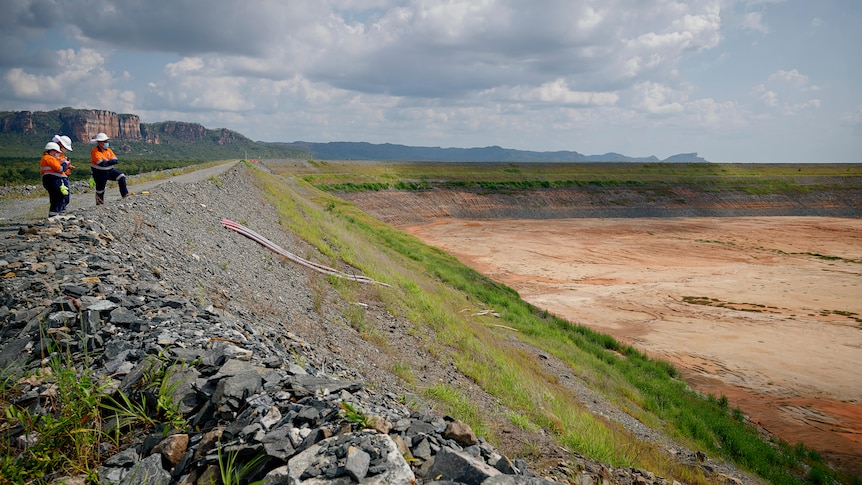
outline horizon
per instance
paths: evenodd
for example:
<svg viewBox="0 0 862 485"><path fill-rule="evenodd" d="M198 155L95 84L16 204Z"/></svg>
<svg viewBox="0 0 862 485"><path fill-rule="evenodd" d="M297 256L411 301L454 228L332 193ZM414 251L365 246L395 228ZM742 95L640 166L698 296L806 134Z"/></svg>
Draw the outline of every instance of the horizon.
<svg viewBox="0 0 862 485"><path fill-rule="evenodd" d="M247 138L254 143L291 144L365 144L373 146L384 146L388 145L408 148L450 150L476 150L497 148L507 151L525 152L538 154L563 153L574 153L587 157L599 157L611 155L618 155L625 158L636 159L656 158L655 163L663 163L672 158L684 155L692 155L697 158L702 158L703 162L667 162L670 163L763 164L853 164L862 163L862 158L858 161L723 161L706 159L697 151L677 152L663 158L653 154L634 154L612 151L601 153L587 153L574 149L544 150L535 150L516 148L499 145L471 146L407 145L402 143L388 142L351 141L343 140L321 141L298 140L290 141L273 141L255 140L249 137L244 133L228 127L208 127L197 121L163 120L145 122L141 120L140 124L178 123L197 124L208 130L226 130L235 132ZM118 115L127 115L138 116L140 121L140 114L128 112L122 113L102 108L77 108L69 106L40 110L5 110L13 113L17 112L48 113L70 109L78 111L104 111ZM542 161L499 161L499 163L613 163L616 161L589 160L581 162L571 161ZM496 163L493 161L480 161L460 160L466 163ZM627 161L623 160L618 162L623 163L649 162L645 160ZM444 163L460 162L457 160L439 160ZM402 160L411 161L433 162L433 160ZM78 141L78 143L88 143L88 141ZM357 158L354 160L374 160ZM396 160L378 160L382 161L398 161Z"/></svg>

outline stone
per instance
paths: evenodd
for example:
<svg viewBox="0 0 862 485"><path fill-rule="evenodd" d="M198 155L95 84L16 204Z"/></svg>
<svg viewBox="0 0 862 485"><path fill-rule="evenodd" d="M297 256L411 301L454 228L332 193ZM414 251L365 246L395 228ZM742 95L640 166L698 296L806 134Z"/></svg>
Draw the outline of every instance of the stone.
<svg viewBox="0 0 862 485"><path fill-rule="evenodd" d="M170 467L171 468L175 467L186 452L188 446L189 440L188 434L175 434L167 437L154 448L152 452L161 454Z"/></svg>
<svg viewBox="0 0 862 485"><path fill-rule="evenodd" d="M284 426L267 433L261 441L267 454L277 459L285 461L295 453L295 446L290 438L291 428L287 426Z"/></svg>
<svg viewBox="0 0 862 485"><path fill-rule="evenodd" d="M483 481L491 477L502 474L482 461L477 460L462 452L451 449L445 448L436 454L433 465L429 468L429 476L446 480L450 480L463 483L467 485L481 485Z"/></svg>
<svg viewBox="0 0 862 485"><path fill-rule="evenodd" d="M362 433L353 433L347 436L337 436L318 443L290 459L287 465L290 483L297 485L324 485L332 482L322 481L314 474L314 470L321 470L331 456L330 447L338 448L337 444L342 440L353 438L362 439ZM373 476L367 474L361 483L368 485L413 485L417 479L404 459L397 451L396 445L388 435L373 434L369 438L369 444L384 450L387 457L380 473ZM302 478L304 474L306 478Z"/></svg>
<svg viewBox="0 0 862 485"><path fill-rule="evenodd" d="M370 455L357 447L350 446L347 453L347 457L345 465L345 470L352 479L357 482L362 482L368 472L368 469L371 459Z"/></svg>
<svg viewBox="0 0 862 485"><path fill-rule="evenodd" d="M453 440L463 446L468 446L478 444L478 439L470 426L465 423L458 421L453 421L448 423L443 435L444 438Z"/></svg>
<svg viewBox="0 0 862 485"><path fill-rule="evenodd" d="M558 482L553 481L541 478L509 475L498 475L496 476L490 477L482 482L481 485L556 485Z"/></svg>

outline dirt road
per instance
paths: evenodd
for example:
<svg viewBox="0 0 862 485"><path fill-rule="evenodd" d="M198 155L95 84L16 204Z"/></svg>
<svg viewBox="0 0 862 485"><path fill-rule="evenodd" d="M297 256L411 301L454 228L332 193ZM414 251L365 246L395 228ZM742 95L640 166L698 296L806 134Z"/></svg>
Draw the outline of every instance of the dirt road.
<svg viewBox="0 0 862 485"><path fill-rule="evenodd" d="M695 389L718 396L723 395L757 422L789 443L803 442L834 463L862 475L862 233L862 220L850 218L802 217L737 218L502 220L459 220L447 218L431 224L401 227L425 242L445 250L473 268L517 290L525 300L564 318L609 334L653 356L674 361Z"/></svg>
<svg viewBox="0 0 862 485"><path fill-rule="evenodd" d="M31 222L46 218L49 206L47 194L43 189L37 189L37 193L41 193L41 197L19 198L0 198L0 227L12 223ZM141 182L135 177L128 177L128 187L131 193L139 195L143 192L149 191L162 184L169 183L182 183L200 181L223 172L237 162L229 161L218 165L202 168L156 180ZM80 207L95 207L95 199L93 189L86 193L72 192L69 206L66 211L71 212ZM109 181L105 193L105 208L121 201L116 182Z"/></svg>

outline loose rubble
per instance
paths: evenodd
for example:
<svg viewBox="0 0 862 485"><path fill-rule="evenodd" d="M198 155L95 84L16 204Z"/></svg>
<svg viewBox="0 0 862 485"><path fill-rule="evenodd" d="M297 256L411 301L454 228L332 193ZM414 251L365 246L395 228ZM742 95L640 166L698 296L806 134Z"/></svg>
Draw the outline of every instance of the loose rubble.
<svg viewBox="0 0 862 485"><path fill-rule="evenodd" d="M297 360L312 360L307 354L312 350L300 340L287 334L276 343L262 338L244 318L166 291L155 275L104 250L111 245L111 234L98 223L71 218L58 224L36 226L4 241L3 279L6 290L2 308L0 368L38 369L49 352L70 353L77 361L87 357L96 379L112 379L117 389L132 396L146 374L158 367L174 369L172 376L180 384L171 394L195 433L182 430L155 430L141 442L107 461L98 472L104 483L136 483L136 477L149 476L149 483L204 483L218 466L217 441L223 452L245 457L261 456L258 475L268 483L413 483L431 473L442 481L464 476L458 483L483 483L484 479L504 473L530 476L528 471L509 462L487 443L476 438L465 425L449 418L414 413L396 402L383 402L361 382L338 380L313 367L296 365ZM344 403L376 423L367 428L344 418ZM37 385L24 389L16 404L24 407L36 402L42 390ZM455 457L435 463L435 456Z"/></svg>
<svg viewBox="0 0 862 485"><path fill-rule="evenodd" d="M213 246L173 226L158 228L176 244L171 248L157 241L126 242L156 224L133 214L135 204L160 204L167 218L171 211L187 211L194 218L209 209L178 204L169 192L157 199L134 201L113 210L96 209L30 225L0 241L0 280L4 286L0 306L0 369L21 377L43 367L52 351L71 356L78 369L107 384L118 395L141 396L147 376L160 373L170 382L168 393L188 426L178 430L164 424L147 430L119 449L98 468L100 483L140 484L143 476L148 484L207 484L219 481L219 464L227 455L251 467L242 483L259 480L266 484L427 484L542 485L562 482L530 472L527 462L505 456L462 422L424 410L410 409L403 399L382 387L370 388L356 371L329 359L290 329L289 321L279 327L263 321L239 299L226 294L223 302L211 302L197 294L194 283L220 272L231 272L212 254L235 251L246 242L237 237L237 248L223 241ZM642 470L618 469L584 460L569 463L565 479L580 485L606 483L669 484L667 480ZM47 384L32 380L20 385L14 404L38 410ZM295 270L292 276L280 274L279 285L295 289L307 276ZM292 305L310 307L312 296L291 292ZM8 430L9 439L21 439L20 430ZM719 481L740 482L723 474ZM277 288L267 299L279 299ZM190 275L187 267L201 262ZM114 234L122 226L123 238Z"/></svg>

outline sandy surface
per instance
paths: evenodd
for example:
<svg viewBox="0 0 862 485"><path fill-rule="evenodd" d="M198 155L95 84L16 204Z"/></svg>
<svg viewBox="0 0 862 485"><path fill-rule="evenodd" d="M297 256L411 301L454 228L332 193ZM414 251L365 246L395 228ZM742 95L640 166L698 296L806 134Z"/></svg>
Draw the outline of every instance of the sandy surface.
<svg viewBox="0 0 862 485"><path fill-rule="evenodd" d="M811 217L769 217L759 218L597 219L529 220L444 220L428 225L401 227L427 243L441 248L477 270L517 290L525 300L566 319L609 334L653 356L674 361L695 389L718 396L724 395L752 419L790 443L801 441L834 463L862 476L862 219Z"/></svg>

